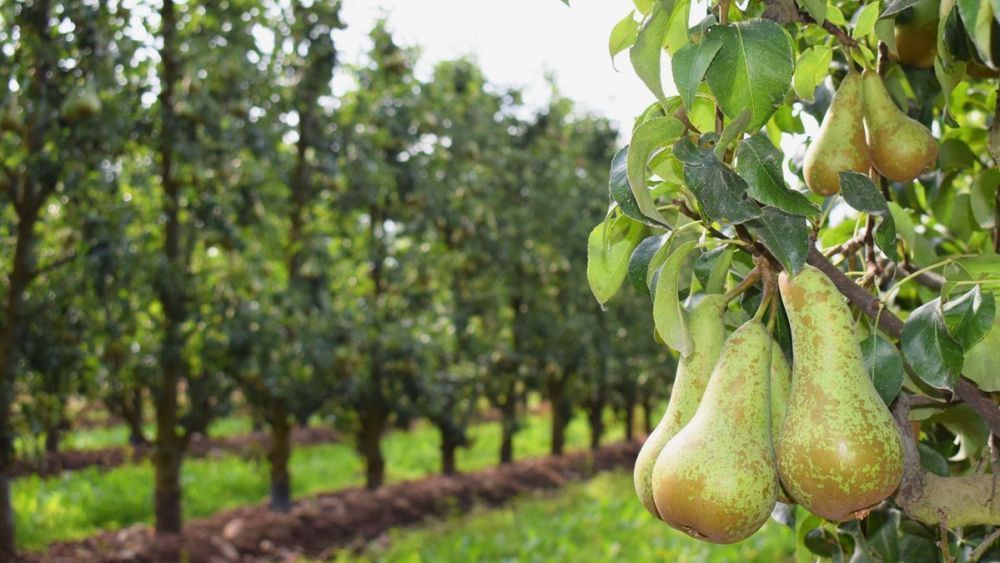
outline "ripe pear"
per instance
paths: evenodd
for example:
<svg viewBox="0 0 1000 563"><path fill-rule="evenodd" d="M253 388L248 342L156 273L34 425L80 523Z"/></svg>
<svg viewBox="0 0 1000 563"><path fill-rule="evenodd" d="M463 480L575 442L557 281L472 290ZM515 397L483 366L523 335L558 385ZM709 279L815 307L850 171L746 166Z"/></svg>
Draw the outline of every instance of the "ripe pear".
<svg viewBox="0 0 1000 563"><path fill-rule="evenodd" d="M637 494L648 511L655 516L660 517L654 504L651 479L654 463L666 443L689 422L697 409L725 340L724 310L726 305L723 295L711 294L704 296L691 306L688 318L688 326L693 342L691 351L679 361L667 409L661 420L647 438L637 457L634 469L634 483Z"/></svg>
<svg viewBox="0 0 1000 563"><path fill-rule="evenodd" d="M699 407L690 422L667 443L658 457L653 469L653 493L656 506L664 522L694 537L716 543L733 543L747 538L759 529L768 518L777 500L778 478L771 439L769 382L771 351L771 338L765 326L755 319L740 327L727 339Z"/></svg>
<svg viewBox="0 0 1000 563"><path fill-rule="evenodd" d="M846 171L867 173L870 167L870 162L863 123L864 108L861 76L852 70L843 80L824 118L817 136L809 146L805 154L803 171L806 184L816 195L829 196L839 193L840 187L839 173Z"/></svg>
<svg viewBox="0 0 1000 563"><path fill-rule="evenodd" d="M905 182L913 180L926 168L935 162L938 154L938 143L929 130L918 122L910 118L896 106L879 75L870 69L863 72L863 83L865 114L865 120L872 163L879 173L892 181Z"/></svg>
<svg viewBox="0 0 1000 563"><path fill-rule="evenodd" d="M937 36L939 24L939 0L919 0L916 4L900 13L895 19L894 34L895 38L897 59L903 65L919 68L933 68L937 49Z"/></svg>
<svg viewBox="0 0 1000 563"><path fill-rule="evenodd" d="M793 377L788 409L777 443L777 462L782 483L794 500L814 514L830 520L839 521L858 516L890 495L899 485L903 468L902 443L891 414L878 394L866 371L850 310L831 280L819 270L807 265L797 276L791 278L784 271L779 277L780 294L790 323L793 345Z"/></svg>
<svg viewBox="0 0 1000 563"><path fill-rule="evenodd" d="M771 346L770 388L771 406L771 425L772 443L777 443L786 412L791 386L791 369L778 342L772 341ZM779 487L778 496L779 501L788 504L794 503L791 497L783 487Z"/></svg>

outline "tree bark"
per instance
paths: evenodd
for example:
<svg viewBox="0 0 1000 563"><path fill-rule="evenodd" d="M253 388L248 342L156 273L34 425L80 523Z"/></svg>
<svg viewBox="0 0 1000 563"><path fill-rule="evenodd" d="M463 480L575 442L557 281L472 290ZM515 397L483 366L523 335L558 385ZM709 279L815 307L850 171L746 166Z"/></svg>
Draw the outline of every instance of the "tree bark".
<svg viewBox="0 0 1000 563"><path fill-rule="evenodd" d="M61 436L61 423L51 428L46 432L45 439L45 452L52 454L58 453Z"/></svg>
<svg viewBox="0 0 1000 563"><path fill-rule="evenodd" d="M291 478L289 468L289 462L291 451L291 426L286 407L283 401L278 401L270 424L271 434L268 457L270 465L270 498L269 507L272 512L287 513L291 507Z"/></svg>
<svg viewBox="0 0 1000 563"><path fill-rule="evenodd" d="M441 450L441 470L443 475L453 475L457 473L456 458L456 452L459 446L459 441L454 438L452 433L447 431L442 430L441 434L442 438L440 452Z"/></svg>
<svg viewBox="0 0 1000 563"><path fill-rule="evenodd" d="M179 68L175 50L176 19L173 0L163 0L161 11L162 46L161 50L162 72L160 83L161 128L159 153L161 182L164 195L165 232L163 249L166 266L166 273L159 282L159 297L163 310L163 343L161 351L161 364L163 372L155 393L156 423L156 449L154 457L155 476L155 528L158 534L180 533L182 524L180 475L185 439L178 433L178 385L185 375L186 365L183 357L185 340L182 328L186 318L184 282L186 266L182 248L182 229L180 213L182 191L174 173L174 160L176 120L173 110L173 91L179 76Z"/></svg>
<svg viewBox="0 0 1000 563"><path fill-rule="evenodd" d="M381 438L388 420L388 416L376 411L364 417L359 435L359 447L366 463L366 489L374 490L382 486L384 482L385 462L381 448Z"/></svg>
<svg viewBox="0 0 1000 563"><path fill-rule="evenodd" d="M499 455L499 461L501 465L507 464L513 462L513 437L516 425L516 409L517 403L514 391L514 383L511 382L508 389L508 393L504 402L500 404L501 412L501 441Z"/></svg>
<svg viewBox="0 0 1000 563"><path fill-rule="evenodd" d="M624 421L624 435L626 441L632 441L634 438L634 423L635 405L633 402L629 402L623 407Z"/></svg>
<svg viewBox="0 0 1000 563"><path fill-rule="evenodd" d="M130 432L129 443L133 446L144 446L148 445L148 441L145 436L144 425L144 403L141 389L135 389L124 393L122 412Z"/></svg>
<svg viewBox="0 0 1000 563"><path fill-rule="evenodd" d="M569 407L566 403L565 394L565 389L566 377L563 376L558 378L550 377L547 383L547 389L550 403L552 410L551 433L550 450L552 455L558 456L564 454L565 442L565 431L569 421Z"/></svg>
<svg viewBox="0 0 1000 563"><path fill-rule="evenodd" d="M643 424L644 433L648 436L653 430L653 415L651 411L652 407L652 400L647 394L642 400Z"/></svg>
<svg viewBox="0 0 1000 563"><path fill-rule="evenodd" d="M604 431L603 413L604 407L604 400L593 400L588 405L588 423L591 431L590 438L590 447L593 451L599 448Z"/></svg>

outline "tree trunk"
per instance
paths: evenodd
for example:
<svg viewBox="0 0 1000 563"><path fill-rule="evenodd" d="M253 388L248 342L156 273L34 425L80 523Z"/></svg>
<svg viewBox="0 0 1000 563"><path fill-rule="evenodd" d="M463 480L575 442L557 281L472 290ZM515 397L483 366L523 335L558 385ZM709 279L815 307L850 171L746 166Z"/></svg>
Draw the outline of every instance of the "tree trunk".
<svg viewBox="0 0 1000 563"><path fill-rule="evenodd" d="M154 455L155 471L154 513L155 517L155 527L157 534L176 534L181 532L182 522L180 477L182 458L181 448L176 436L168 437L166 432L161 432L158 427L156 450ZM158 419L158 426L162 423ZM171 430L169 434L176 434Z"/></svg>
<svg viewBox="0 0 1000 563"><path fill-rule="evenodd" d="M148 445L148 441L145 436L144 427L144 402L141 388L125 392L123 414L129 429L129 443L133 446L144 446Z"/></svg>
<svg viewBox="0 0 1000 563"><path fill-rule="evenodd" d="M291 480L289 468L289 462L291 450L291 426L284 401L278 401L275 407L270 426L271 432L270 449L268 455L270 466L270 500L269 507L271 511L285 513L291 509Z"/></svg>
<svg viewBox="0 0 1000 563"><path fill-rule="evenodd" d="M381 409L375 409L363 417L359 435L359 447L366 463L366 489L374 490L382 486L384 482L385 462L381 448L381 437L388 421L388 415Z"/></svg>
<svg viewBox="0 0 1000 563"><path fill-rule="evenodd" d="M441 444L441 470L444 475L453 475L457 473L456 460L456 451L459 445L458 440L455 439L452 432L441 430L442 439Z"/></svg>
<svg viewBox="0 0 1000 563"><path fill-rule="evenodd" d="M60 423L51 428L46 432L45 439L45 452L52 454L58 453L61 436L61 428L62 423Z"/></svg>
<svg viewBox="0 0 1000 563"><path fill-rule="evenodd" d="M9 422L10 410L10 397L4 396L0 398L0 563L7 563L15 561L15 531L10 489L10 474L13 462L11 430ZM6 395L5 391L0 393L2 395Z"/></svg>
<svg viewBox="0 0 1000 563"><path fill-rule="evenodd" d="M565 380L561 378L557 380L550 379L547 386L552 413L552 417L550 451L552 455L558 456L563 454L565 445L565 431L569 421L569 410L565 402L564 394Z"/></svg>
<svg viewBox="0 0 1000 563"><path fill-rule="evenodd" d="M512 392L501 406L501 442L499 456L499 460L501 465L513 462L513 438L516 422L516 401Z"/></svg>
<svg viewBox="0 0 1000 563"><path fill-rule="evenodd" d="M624 406L624 419L625 441L631 441L634 439L634 422L635 406L634 402L630 402Z"/></svg>
<svg viewBox="0 0 1000 563"><path fill-rule="evenodd" d="M642 401L643 423L644 432L647 436L653 432L653 415L651 411L652 409L652 399L647 395L645 395Z"/></svg>
<svg viewBox="0 0 1000 563"><path fill-rule="evenodd" d="M604 405L604 401L591 401L588 407L588 423L591 431L590 438L590 447L593 451L600 447L601 440L603 436L604 428L603 415Z"/></svg>

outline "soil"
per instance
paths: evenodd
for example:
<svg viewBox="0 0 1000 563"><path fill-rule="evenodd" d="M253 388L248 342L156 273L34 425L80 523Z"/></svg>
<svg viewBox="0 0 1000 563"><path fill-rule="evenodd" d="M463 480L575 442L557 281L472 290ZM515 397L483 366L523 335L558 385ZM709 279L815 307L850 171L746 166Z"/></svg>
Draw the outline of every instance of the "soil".
<svg viewBox="0 0 1000 563"><path fill-rule="evenodd" d="M24 560L38 563L59 562L118 562L133 561L153 563L181 561L217 563L230 562L293 561L303 558L329 559L339 550L361 550L369 542L381 537L392 528L418 524L430 518L443 518L467 512L476 505L497 506L527 491L558 489L570 481L585 479L600 471L632 466L639 449L639 442L627 442L604 447L598 450L523 461L473 473L450 476L438 476L386 486L375 491L353 488L297 501L288 514L270 513L265 504L243 507L191 522L185 527L183 535L156 537L148 526L138 525L115 532L107 532L80 541L55 544L44 554L27 554Z"/></svg>
<svg viewBox="0 0 1000 563"><path fill-rule="evenodd" d="M146 459L152 452L152 447L113 447L90 450L69 450L46 454L36 459L23 459L14 461L13 476L17 477L34 474L44 477L95 466L105 470ZM186 456L190 458L236 455L245 457L264 456L270 443L270 436L266 431L224 438L212 438L201 436L193 436ZM293 445L304 446L333 442L338 439L338 434L332 429L325 427L302 427L293 429L292 437Z"/></svg>

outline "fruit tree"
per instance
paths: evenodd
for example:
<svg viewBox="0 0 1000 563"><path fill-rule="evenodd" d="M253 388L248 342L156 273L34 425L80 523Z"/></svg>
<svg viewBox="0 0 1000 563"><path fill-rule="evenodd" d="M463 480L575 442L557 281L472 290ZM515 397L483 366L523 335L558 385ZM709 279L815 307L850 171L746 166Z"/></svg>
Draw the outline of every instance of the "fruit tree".
<svg viewBox="0 0 1000 563"><path fill-rule="evenodd" d="M986 0L889 0L882 2L794 0L691 2L687 0L634 0L634 9L611 29L610 56L627 51L633 68L657 100L638 114L627 146L612 159L608 215L589 235L588 281L597 300L607 304L624 286L651 297L655 338L678 353L679 363L668 409L643 446L635 467L636 492L651 515L700 539L724 544L748 538L770 517L796 528L802 555L863 560L976 560L994 555L1000 517L1000 501L994 500L1000 418L1000 333L995 299L1000 290L1000 132L998 88L1000 12ZM670 77L678 94L671 96L663 85Z"/></svg>

